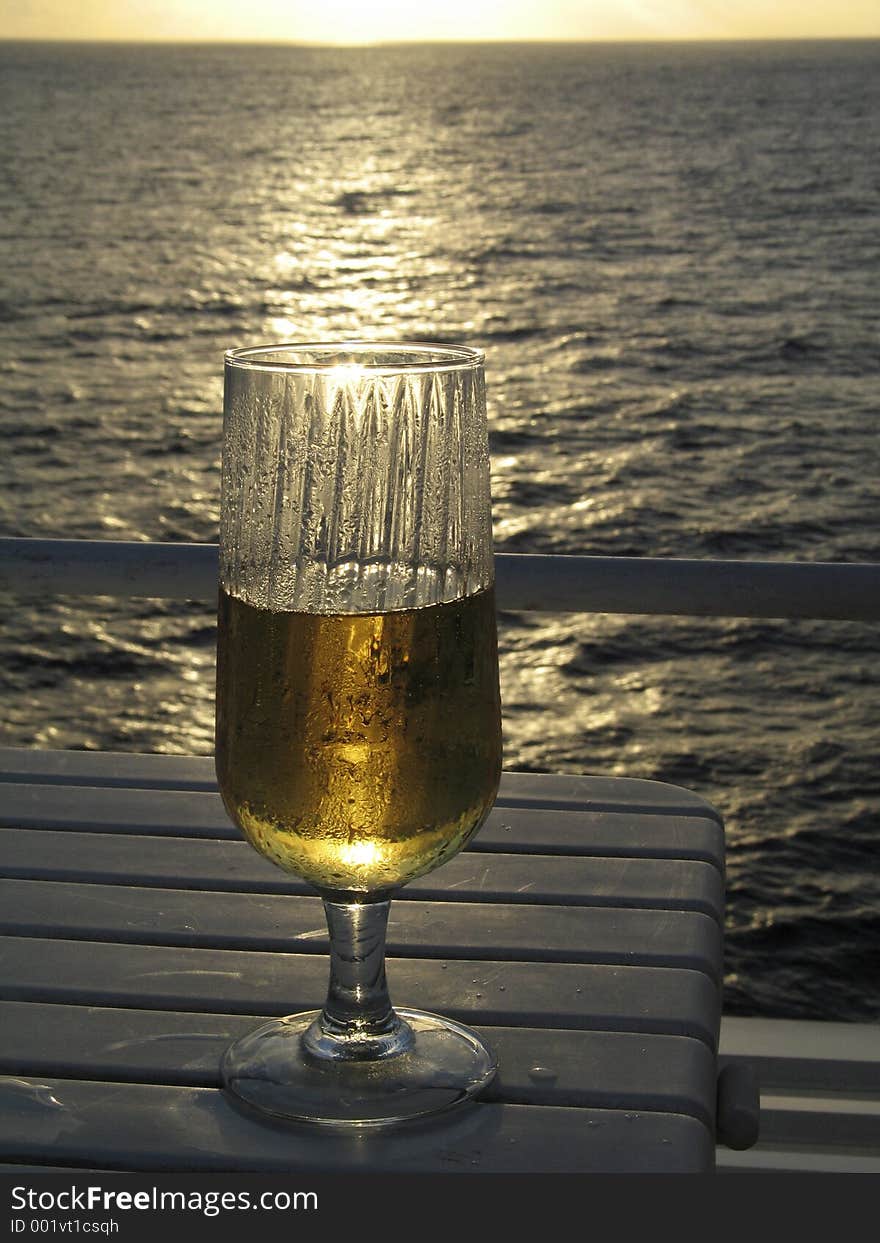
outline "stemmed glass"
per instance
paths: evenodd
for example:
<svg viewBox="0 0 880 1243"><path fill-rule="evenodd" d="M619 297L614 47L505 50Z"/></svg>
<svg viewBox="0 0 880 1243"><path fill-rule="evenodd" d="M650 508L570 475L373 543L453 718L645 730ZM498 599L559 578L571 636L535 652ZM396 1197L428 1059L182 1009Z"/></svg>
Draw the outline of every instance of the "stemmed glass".
<svg viewBox="0 0 880 1243"><path fill-rule="evenodd" d="M324 1009L273 1020L235 1042L223 1057L224 1086L249 1107L278 1117L334 1124L380 1125L437 1112L475 1095L495 1074L495 1057L474 1032L451 1020L419 1010L392 1008L385 980L385 935L391 896L407 882L441 865L463 847L482 824L497 794L501 765L501 734L483 354L458 345L349 343L270 346L230 351L226 356L221 513L215 768L227 812L259 853L306 880L323 898L330 938L330 981Z"/></svg>

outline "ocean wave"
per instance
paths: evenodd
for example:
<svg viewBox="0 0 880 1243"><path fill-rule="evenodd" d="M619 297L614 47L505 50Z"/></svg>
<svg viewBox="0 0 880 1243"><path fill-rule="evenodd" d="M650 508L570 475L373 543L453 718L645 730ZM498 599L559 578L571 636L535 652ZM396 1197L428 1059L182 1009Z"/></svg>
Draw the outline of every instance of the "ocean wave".
<svg viewBox="0 0 880 1243"><path fill-rule="evenodd" d="M158 310L157 304L143 301L107 300L87 304L71 305L66 303L56 304L64 306L66 319L76 321L82 319L102 319L108 317L118 317L122 318L139 315Z"/></svg>
<svg viewBox="0 0 880 1243"><path fill-rule="evenodd" d="M527 214L543 216L562 216L573 210L577 210L577 205L567 201L559 200L545 200L535 203L526 203L523 208Z"/></svg>
<svg viewBox="0 0 880 1243"><path fill-rule="evenodd" d="M393 199L414 196L418 191L413 187L393 186L365 189L355 188L343 191L330 200L330 206L347 215L357 216L374 214L381 209L383 204Z"/></svg>
<svg viewBox="0 0 880 1243"><path fill-rule="evenodd" d="M159 652L139 654L123 650L104 650L96 648L89 651L78 650L66 654L57 650L17 650L7 658L7 674L14 679L23 677L28 685L43 686L73 677L89 679L127 680L139 676L155 676L158 671L172 672L173 666L163 660Z"/></svg>

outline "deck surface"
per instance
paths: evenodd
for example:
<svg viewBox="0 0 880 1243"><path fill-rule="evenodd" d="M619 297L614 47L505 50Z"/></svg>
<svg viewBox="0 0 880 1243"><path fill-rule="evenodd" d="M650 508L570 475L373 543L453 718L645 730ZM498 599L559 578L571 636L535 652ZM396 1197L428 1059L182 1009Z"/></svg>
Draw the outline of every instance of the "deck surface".
<svg viewBox="0 0 880 1243"><path fill-rule="evenodd" d="M391 907L387 972L393 1001L441 1012L480 1029L499 1054L500 1074L479 1100L432 1121L357 1141L311 1128L265 1124L236 1112L219 1088L218 1063L225 1044L263 1018L321 1006L327 982L327 935L320 903L304 885L270 865L243 842L222 809L210 759L0 749L0 1163L3 1167L213 1171L247 1170L476 1172L705 1171L713 1170L723 922L723 829L716 811L688 791L654 782L505 774L495 808L472 848L407 888Z"/></svg>

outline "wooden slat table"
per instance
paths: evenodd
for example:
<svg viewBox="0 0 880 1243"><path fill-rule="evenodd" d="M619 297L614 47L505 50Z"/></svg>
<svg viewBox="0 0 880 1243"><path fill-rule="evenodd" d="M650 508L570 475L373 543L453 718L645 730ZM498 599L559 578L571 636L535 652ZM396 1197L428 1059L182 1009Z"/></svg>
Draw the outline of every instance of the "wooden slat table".
<svg viewBox="0 0 880 1243"><path fill-rule="evenodd" d="M218 1063L225 1044L263 1018L321 1006L327 982L327 936L320 902L301 883L270 865L241 840L222 809L210 759L0 749L0 1167L67 1167L140 1171L469 1172L708 1171L714 1169L717 1054L721 994L724 844L720 817L705 801L680 788L638 780L505 774L495 810L470 849L410 887L391 906L387 972L393 1001L447 1014L482 1030L499 1054L500 1074L481 1099L428 1122L354 1138L315 1128L264 1123L238 1113L218 1088Z"/></svg>

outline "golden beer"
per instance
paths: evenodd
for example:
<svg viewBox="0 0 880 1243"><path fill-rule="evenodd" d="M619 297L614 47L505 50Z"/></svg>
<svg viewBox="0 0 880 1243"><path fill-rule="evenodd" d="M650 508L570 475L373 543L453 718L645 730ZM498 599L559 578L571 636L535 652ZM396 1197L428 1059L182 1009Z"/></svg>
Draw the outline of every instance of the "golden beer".
<svg viewBox="0 0 880 1243"><path fill-rule="evenodd" d="M221 590L218 631L216 767L226 810L259 852L327 894L382 894L434 868L459 851L483 822L496 797L501 767L501 734L494 588L450 602L392 612L329 615L258 608Z"/></svg>

